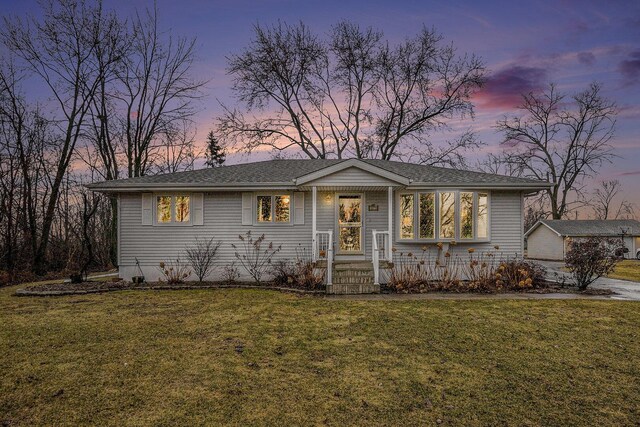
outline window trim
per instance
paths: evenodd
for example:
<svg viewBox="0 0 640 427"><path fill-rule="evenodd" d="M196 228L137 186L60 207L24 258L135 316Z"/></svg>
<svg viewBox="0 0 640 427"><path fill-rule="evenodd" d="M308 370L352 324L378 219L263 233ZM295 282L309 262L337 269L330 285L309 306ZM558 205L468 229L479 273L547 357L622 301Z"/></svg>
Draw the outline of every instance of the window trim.
<svg viewBox="0 0 640 427"><path fill-rule="evenodd" d="M293 217L295 213L294 198L293 192L289 191L267 191L263 192L254 192L252 196L252 222L254 226L289 226L294 224ZM289 196L289 220L280 222L276 221L275 208L275 196L284 196ZM272 209L271 217L271 221L258 221L257 217L258 197L260 196L270 196Z"/></svg>
<svg viewBox="0 0 640 427"><path fill-rule="evenodd" d="M491 241L491 223L492 201L492 192L488 190L467 189L463 188L448 189L424 188L425 189L398 191L394 199L394 240L400 243L427 243L448 242L455 241L459 243L487 243ZM420 238L419 229L419 202L420 194L434 193L435 197L434 206L435 214L434 223L434 234L435 238ZM454 193L455 238L440 238L440 193ZM460 202L460 193L473 193L473 238L461 239ZM414 194L414 200L413 222L414 226L414 237L410 239L406 239L401 238L401 217L400 200L401 196L406 194ZM478 238L478 207L479 193L487 194L487 237Z"/></svg>
<svg viewBox="0 0 640 427"><path fill-rule="evenodd" d="M153 193L153 220L152 224L155 226L167 227L176 226L180 227L183 226L191 226L193 223L193 194L190 192L159 192L157 193ZM176 206L176 198L182 196L189 197L189 220L187 221L179 222L175 220L176 214L175 210ZM158 222L158 197L166 196L171 198L170 208L171 218L170 222Z"/></svg>

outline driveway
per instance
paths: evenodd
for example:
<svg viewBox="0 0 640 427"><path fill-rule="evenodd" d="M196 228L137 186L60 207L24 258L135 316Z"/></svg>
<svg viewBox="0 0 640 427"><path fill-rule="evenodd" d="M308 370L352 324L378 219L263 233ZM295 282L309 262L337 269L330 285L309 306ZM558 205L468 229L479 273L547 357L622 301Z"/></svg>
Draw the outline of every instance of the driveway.
<svg viewBox="0 0 640 427"><path fill-rule="evenodd" d="M609 289L616 293L617 295L612 295L610 299L635 300L640 301L640 282L636 282L603 277L596 280L591 286L592 288ZM564 262L532 260L532 261L542 265L547 268L547 278L550 280L556 280L555 272L562 277L566 277L568 283L572 283L572 277L570 273L562 270L564 266Z"/></svg>

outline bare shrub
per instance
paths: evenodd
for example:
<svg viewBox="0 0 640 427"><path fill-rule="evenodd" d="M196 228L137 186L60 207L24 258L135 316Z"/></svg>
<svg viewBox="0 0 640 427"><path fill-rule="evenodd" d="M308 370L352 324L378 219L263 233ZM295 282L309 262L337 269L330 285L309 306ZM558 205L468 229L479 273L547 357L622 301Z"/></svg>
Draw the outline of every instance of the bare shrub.
<svg viewBox="0 0 640 427"><path fill-rule="evenodd" d="M388 287L392 291L406 293L442 291L447 292L496 292L514 290L523 290L544 287L546 283L544 279L546 272L544 268L536 264L516 258L506 259L498 252L500 247L494 247L495 251L487 251L477 254L474 248L468 248L468 257L456 255L449 251L445 251L441 242L434 247L424 246L418 256L410 252L396 254L392 265ZM455 242L451 242L450 246L455 246Z"/></svg>
<svg viewBox="0 0 640 427"><path fill-rule="evenodd" d="M165 281L169 284L176 284L183 283L186 279L190 277L191 273L189 265L185 262L179 259L174 260L166 263L162 261L159 265L159 270L165 279L160 279L160 281Z"/></svg>
<svg viewBox="0 0 640 427"><path fill-rule="evenodd" d="M257 238L253 238L251 231L249 231L244 235L239 235L238 238L242 242L238 245L232 243L232 247L237 251L234 254L239 263L256 282L260 284L265 273L269 270L273 257L281 250L282 246L274 247L272 242L266 243L264 234Z"/></svg>
<svg viewBox="0 0 640 427"><path fill-rule="evenodd" d="M217 256L218 250L221 245L221 241L214 242L213 236L210 240L195 239L195 244L186 249L186 257L194 273L198 278L201 283L214 269L214 263Z"/></svg>
<svg viewBox="0 0 640 427"><path fill-rule="evenodd" d="M271 271L272 278L274 283L280 286L292 287L313 290L321 289L323 285L325 270L318 269L312 261L309 251L299 245L296 251L296 258L293 262L281 260L273 264Z"/></svg>
<svg viewBox="0 0 640 427"><path fill-rule="evenodd" d="M572 274L576 284L580 290L584 290L597 279L613 272L618 261L615 257L611 255L611 248L617 243L614 239L595 237L591 237L584 239L570 241L568 250L565 257L565 262L566 266Z"/></svg>
<svg viewBox="0 0 640 427"><path fill-rule="evenodd" d="M232 283L237 281L240 275L239 274L238 268L235 266L235 262L230 263L232 264L228 264L223 267L221 277L222 275L222 280L226 282L232 282Z"/></svg>

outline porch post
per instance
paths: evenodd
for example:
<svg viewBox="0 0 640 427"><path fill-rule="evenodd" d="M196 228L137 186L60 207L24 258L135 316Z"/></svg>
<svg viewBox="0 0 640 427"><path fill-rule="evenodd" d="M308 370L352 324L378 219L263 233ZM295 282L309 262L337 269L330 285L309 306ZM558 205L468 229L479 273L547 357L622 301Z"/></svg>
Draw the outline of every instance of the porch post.
<svg viewBox="0 0 640 427"><path fill-rule="evenodd" d="M317 260L317 244L316 240L317 224L317 187L312 185L312 257L314 261Z"/></svg>
<svg viewBox="0 0 640 427"><path fill-rule="evenodd" d="M384 249L386 249L386 257L388 261L392 261L391 257L392 255L392 250L394 230L393 215L393 187L389 186L388 189L388 229L389 235L388 246Z"/></svg>

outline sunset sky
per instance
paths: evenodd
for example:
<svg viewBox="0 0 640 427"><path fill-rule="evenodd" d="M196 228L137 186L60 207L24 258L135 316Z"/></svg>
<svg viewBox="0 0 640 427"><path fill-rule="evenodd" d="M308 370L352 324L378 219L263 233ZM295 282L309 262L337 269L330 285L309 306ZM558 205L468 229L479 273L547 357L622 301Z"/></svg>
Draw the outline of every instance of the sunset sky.
<svg viewBox="0 0 640 427"><path fill-rule="evenodd" d="M197 118L199 138L203 140L219 111L218 100L233 105L229 77L225 74L226 54L237 52L249 43L254 23L271 24L279 20L287 22L304 21L316 33L325 34L338 20L347 19L383 30L387 39L392 42L417 34L423 25L434 27L463 52L473 53L483 58L489 70L486 88L476 97L476 119L453 124L454 132L469 128L474 129L488 146L483 151L496 150L500 137L492 128L497 119L514 111L520 100L520 93L539 90L551 82L557 83L561 91L573 92L585 89L591 81L602 82L606 96L615 101L620 109L614 145L619 158L602 169L600 179L620 179L627 197L640 206L640 58L640 1L529 1L525 2L475 1L428 2L424 1L324 1L320 2L269 0L256 2L240 0L215 1L193 0L157 0L162 27L181 35L197 37L199 57L196 76L210 80L202 111ZM22 14L39 10L36 0L0 0L2 14ZM111 0L104 3L125 15L152 4L141 0ZM237 156L231 156L230 162L247 161ZM450 138L454 135L439 135L434 138ZM485 153L477 153L478 159Z"/></svg>

